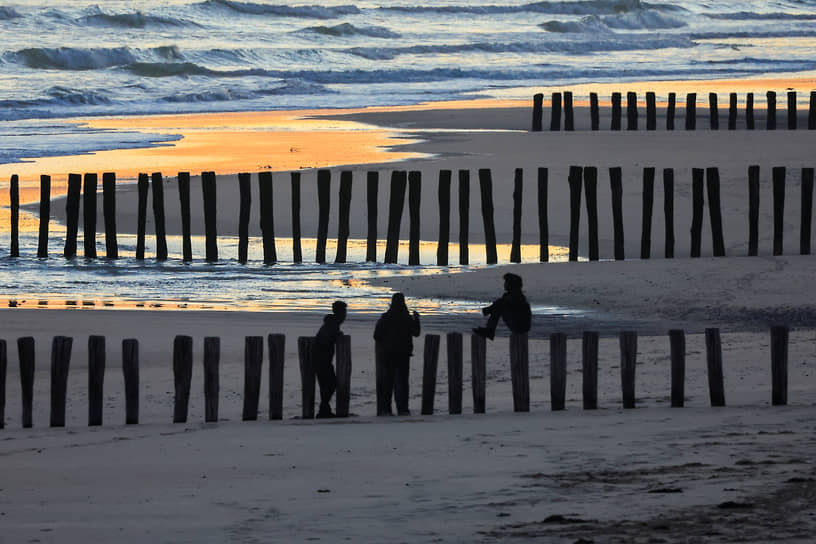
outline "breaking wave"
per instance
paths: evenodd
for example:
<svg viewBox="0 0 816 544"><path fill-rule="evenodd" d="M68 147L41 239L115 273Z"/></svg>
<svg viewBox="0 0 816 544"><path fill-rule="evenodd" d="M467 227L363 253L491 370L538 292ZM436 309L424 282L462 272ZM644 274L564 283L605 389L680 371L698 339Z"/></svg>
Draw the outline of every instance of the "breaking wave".
<svg viewBox="0 0 816 544"><path fill-rule="evenodd" d="M313 5L294 6L263 4L248 2L242 2L234 0L206 0L196 5L205 9L224 9L243 14L325 19L330 19L348 15L359 14L360 10L354 5L345 5L328 7Z"/></svg>
<svg viewBox="0 0 816 544"><path fill-rule="evenodd" d="M401 35L391 31L386 28L377 26L365 27L358 27L349 23L344 23L333 26L314 26L303 29L303 31L312 32L329 36L341 37L356 36L362 36L378 38L390 38L395 39L401 37Z"/></svg>

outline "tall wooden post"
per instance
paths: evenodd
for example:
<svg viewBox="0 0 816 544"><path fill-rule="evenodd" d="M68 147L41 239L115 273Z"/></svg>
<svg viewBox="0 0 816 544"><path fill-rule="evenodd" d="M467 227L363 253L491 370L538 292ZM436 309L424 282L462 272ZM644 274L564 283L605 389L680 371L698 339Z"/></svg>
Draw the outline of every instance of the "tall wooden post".
<svg viewBox="0 0 816 544"><path fill-rule="evenodd" d="M809 255L811 251L811 232L812 218L813 196L814 172L814 168L802 168L801 197L801 201L800 252L801 255Z"/></svg>
<svg viewBox="0 0 816 544"><path fill-rule="evenodd" d="M510 336L510 355L511 377L513 396L514 412L529 412L529 353L528 338L527 334L513 333Z"/></svg>
<svg viewBox="0 0 816 544"><path fill-rule="evenodd" d="M219 407L220 373L219 369L220 361L220 337L204 337L204 357L203 361L204 373L205 418L205 422L217 422L219 417Z"/></svg>
<svg viewBox="0 0 816 544"><path fill-rule="evenodd" d="M586 203L588 223L588 235L589 257L590 262L599 260L599 243L598 220L597 193L597 167L583 167L584 190L586 198Z"/></svg>
<svg viewBox="0 0 816 544"><path fill-rule="evenodd" d="M64 258L71 259L76 256L79 215L79 210L81 187L82 180L80 174L69 174L66 201L66 235L64 251Z"/></svg>
<svg viewBox="0 0 816 544"><path fill-rule="evenodd" d="M711 405L715 407L725 406L721 342L719 329L715 328L707 328L705 332L708 374Z"/></svg>
<svg viewBox="0 0 816 544"><path fill-rule="evenodd" d="M511 263L521 263L521 228L523 197L523 168L515 168L513 198L513 231L510 258Z"/></svg>
<svg viewBox="0 0 816 544"><path fill-rule="evenodd" d="M378 226L377 222L378 216L378 201L379 171L367 171L367 243L366 262L377 262L377 246Z"/></svg>
<svg viewBox="0 0 816 544"><path fill-rule="evenodd" d="M126 413L125 420L126 424L138 424L139 420L139 352L137 339L124 339L122 343L122 365L124 382Z"/></svg>
<svg viewBox="0 0 816 544"><path fill-rule="evenodd" d="M638 118L637 95L635 92L627 92L627 130L638 130Z"/></svg>
<svg viewBox="0 0 816 544"><path fill-rule="evenodd" d="M635 388L635 380L637 356L637 333L632 331L621 332L619 338L621 357L621 375L622 385L623 407L627 409L635 408L636 403Z"/></svg>
<svg viewBox="0 0 816 544"><path fill-rule="evenodd" d="M553 411L564 410L566 397L566 374L567 336L563 333L552 333L550 336L550 382L551 408Z"/></svg>
<svg viewBox="0 0 816 544"><path fill-rule="evenodd" d="M55 336L52 341L51 364L51 399L50 422L50 427L65 427L67 391L67 382L70 364L72 344L72 338L63 336Z"/></svg>
<svg viewBox="0 0 816 544"><path fill-rule="evenodd" d="M469 209L470 197L470 176L469 170L459 170L458 174L459 182L459 264L464 265L469 264L469 249L468 245L469 231L469 217L470 213Z"/></svg>
<svg viewBox="0 0 816 544"><path fill-rule="evenodd" d="M730 93L729 98L729 109L728 126L728 130L736 130L736 123L738 115L738 97L737 93Z"/></svg>
<svg viewBox="0 0 816 544"><path fill-rule="evenodd" d="M685 361L686 351L684 330L669 330L671 361L671 407L683 407L685 394Z"/></svg>
<svg viewBox="0 0 816 544"><path fill-rule="evenodd" d="M22 428L31 428L33 425L33 386L35 374L35 341L33 337L22 337L17 339L19 364L19 370L21 385L21 395L22 407L21 412Z"/></svg>
<svg viewBox="0 0 816 544"><path fill-rule="evenodd" d="M675 243L674 224L674 170L670 168L663 169L663 188L664 196L665 238L665 252L664 254L665 258L674 258L674 247Z"/></svg>
<svg viewBox="0 0 816 544"><path fill-rule="evenodd" d="M772 326L771 331L772 394L772 405L775 406L787 405L788 381L788 349L789 327L785 326Z"/></svg>
<svg viewBox="0 0 816 544"><path fill-rule="evenodd" d="M625 256L624 245L624 233L622 203L622 169L619 167L613 167L609 169L612 203L614 242L614 256L615 260L624 260Z"/></svg>
<svg viewBox="0 0 816 544"><path fill-rule="evenodd" d="M549 259L549 242L548 219L548 169L543 167L538 167L538 215L539 229L540 251L540 262L547 262Z"/></svg>
<svg viewBox="0 0 816 544"><path fill-rule="evenodd" d="M116 212L116 177L114 172L107 172L103 174L103 204L104 222L106 246L106 257L109 259L118 259L118 246L117 235Z"/></svg>
<svg viewBox="0 0 816 544"><path fill-rule="evenodd" d="M808 129L812 130L816 129L816 91L811 91L810 96L809 110L808 123Z"/></svg>
<svg viewBox="0 0 816 544"><path fill-rule="evenodd" d="M149 176L145 173L139 173L137 185L138 196L137 213L137 239L136 254L135 258L142 261L145 257L146 220L147 218L147 200L149 189Z"/></svg>
<svg viewBox="0 0 816 544"><path fill-rule="evenodd" d="M5 340L0 340L0 429L5 428L5 417L6 395L7 367L7 348Z"/></svg>
<svg viewBox="0 0 816 544"><path fill-rule="evenodd" d="M718 98L717 93L709 93L709 107L710 129L713 130L718 130L719 128Z"/></svg>
<svg viewBox="0 0 816 544"><path fill-rule="evenodd" d="M543 105L543 93L536 93L533 98L533 111L532 126L531 130L534 132L542 131Z"/></svg>
<svg viewBox="0 0 816 544"><path fill-rule="evenodd" d="M93 259L97 258L96 241L97 207L97 199L96 195L97 191L98 178L96 173L86 173L84 177L83 198L83 223L84 245L84 257Z"/></svg>
<svg viewBox="0 0 816 544"><path fill-rule="evenodd" d="M214 172L203 172L201 176L204 206L206 261L210 262L214 262L218 261L217 227L217 205L216 176Z"/></svg>
<svg viewBox="0 0 816 544"><path fill-rule="evenodd" d="M421 171L410 171L408 175L409 211L409 266L416 266L420 265L420 222L421 186Z"/></svg>
<svg viewBox="0 0 816 544"><path fill-rule="evenodd" d="M720 180L718 167L711 167L706 169L706 182L708 197L710 218L711 222L713 254L716 257L725 257L725 248L721 213L720 192Z"/></svg>
<svg viewBox="0 0 816 544"><path fill-rule="evenodd" d="M239 235L238 258L239 263L244 264L248 261L249 231L249 225L251 206L251 175L248 173L239 173L238 177L240 201L239 208ZM263 218L263 209L261 212Z"/></svg>
<svg viewBox="0 0 816 544"><path fill-rule="evenodd" d="M773 255L782 255L784 251L783 245L784 223L785 185L786 167L775 167L772 169L773 189L773 207L774 211L773 222Z"/></svg>
<svg viewBox="0 0 816 544"><path fill-rule="evenodd" d="M407 182L407 172L403 171L392 171L391 180L391 187L389 201L389 212L386 248L384 261L387 265L397 263L398 257L400 234L400 230L404 206L405 194Z"/></svg>
<svg viewBox="0 0 816 544"><path fill-rule="evenodd" d="M106 362L106 355L105 336L91 335L88 340L88 426L101 426L103 421L104 381Z"/></svg>
<svg viewBox="0 0 816 544"><path fill-rule="evenodd" d="M447 353L448 375L448 390L449 414L462 414L463 351L463 338L462 333L452 332L447 334Z"/></svg>
<svg viewBox="0 0 816 544"><path fill-rule="evenodd" d="M434 401L435 397L439 350L440 344L440 336L435 334L426 334L423 353L423 386L421 415L432 415L434 411Z"/></svg>
<svg viewBox="0 0 816 544"><path fill-rule="evenodd" d="M186 423L187 421L193 361L193 339L189 336L177 335L174 340L173 359L174 387L175 391L173 423Z"/></svg>
<svg viewBox="0 0 816 544"><path fill-rule="evenodd" d="M651 234L654 194L655 167L647 167L643 169L643 185L642 226L641 252L640 259L649 259L651 250Z"/></svg>
<svg viewBox="0 0 816 544"><path fill-rule="evenodd" d="M597 383L598 369L598 358L599 336L598 332L588 331L583 332L582 347L582 371L583 381L582 385L583 403L583 409L597 409L598 405Z"/></svg>
<svg viewBox="0 0 816 544"><path fill-rule="evenodd" d="M301 377L302 391L302 419L314 419L315 390L315 379L316 377L312 359L313 348L315 341L315 337L298 337L298 347L299 365Z"/></svg>
<svg viewBox="0 0 816 544"><path fill-rule="evenodd" d="M688 93L686 101L685 120L685 130L696 130L696 93Z"/></svg>
<svg viewBox="0 0 816 544"><path fill-rule="evenodd" d="M567 90L564 94L564 112L565 116L564 131L574 131L574 121L573 98L573 93Z"/></svg>
<svg viewBox="0 0 816 544"><path fill-rule="evenodd" d="M766 92L767 107L766 130L776 130L776 93L773 91Z"/></svg>
<svg viewBox="0 0 816 544"><path fill-rule="evenodd" d="M336 342L336 370L337 388L335 400L336 404L335 413L337 417L349 417L349 412L350 402L352 361L351 354L351 341L349 335L341 335Z"/></svg>
<svg viewBox="0 0 816 544"><path fill-rule="evenodd" d="M342 171L340 180L338 220L338 233L335 263L345 263L347 259L347 248L350 231L350 212L352 193L352 183L353 175L351 171Z"/></svg>
<svg viewBox="0 0 816 544"><path fill-rule="evenodd" d="M621 131L621 119L622 115L621 106L621 93L617 92L613 92L611 96L611 130L616 131Z"/></svg>
<svg viewBox="0 0 816 544"><path fill-rule="evenodd" d="M593 91L590 95L590 104L591 126L591 130L595 131L599 130L600 117L599 112L599 107L598 94Z"/></svg>
<svg viewBox="0 0 816 544"><path fill-rule="evenodd" d="M162 174L157 172L152 174L152 200L155 223L156 245L156 260L161 261L168 259L168 252L166 240L165 214L164 207L164 190Z"/></svg>
<svg viewBox="0 0 816 544"><path fill-rule="evenodd" d="M472 385L473 407L474 413L482 414L485 413L486 395L486 339L482 336L475 334L471 334L471 367Z"/></svg>
<svg viewBox="0 0 816 544"><path fill-rule="evenodd" d="M10 231L11 235L10 246L10 257L19 257L19 179L17 175L12 175L10 181Z"/></svg>
<svg viewBox="0 0 816 544"><path fill-rule="evenodd" d="M647 130L652 131L656 130L656 97L655 93L650 91L646 93L647 119Z"/></svg>
<svg viewBox="0 0 816 544"><path fill-rule="evenodd" d="M490 169L479 169L479 175L481 198L481 207L484 226L485 242L487 264L497 264L496 236L494 222L494 213L491 172Z"/></svg>
<svg viewBox="0 0 816 544"><path fill-rule="evenodd" d="M190 190L190 176L189 172L178 172L178 184L179 192L182 227L183 249L183 261L188 262L192 261L191 228L191 213Z"/></svg>
<svg viewBox="0 0 816 544"><path fill-rule="evenodd" d="M264 260L264 265L274 264L277 260L277 256L274 223L274 186L272 172L265 171L258 174L260 222ZM249 177L247 177L247 197L242 196L242 210L246 209L247 219L247 236L248 234L248 221L250 216L251 200ZM299 200L299 179L298 182L298 193L297 197ZM295 197L293 189L293 202Z"/></svg>
<svg viewBox="0 0 816 544"><path fill-rule="evenodd" d="M438 193L439 219L439 235L437 251L437 266L448 266L449 258L448 259L450 234L450 215L451 193L451 180L452 174L451 170L440 170L439 175Z"/></svg>
<svg viewBox="0 0 816 544"><path fill-rule="evenodd" d="M302 263L301 231L300 213L301 205L301 172L291 172L291 205L292 227L293 263Z"/></svg>
<svg viewBox="0 0 816 544"><path fill-rule="evenodd" d="M746 96L746 130L755 130L754 107L754 94L749 92Z"/></svg>
<svg viewBox="0 0 816 544"><path fill-rule="evenodd" d="M263 350L263 336L245 336L244 373L244 399L242 416L242 420L247 421L253 421L257 420L257 416L260 393L260 387L262 372Z"/></svg>
<svg viewBox="0 0 816 544"><path fill-rule="evenodd" d="M283 416L284 367L285 367L285 334L268 334L268 340L269 362L269 420L280 420Z"/></svg>
<svg viewBox="0 0 816 544"><path fill-rule="evenodd" d="M760 195L759 191L760 187L760 167L757 165L751 165L749 169L749 240L748 256L754 256L758 255L758 227L759 211Z"/></svg>
<svg viewBox="0 0 816 544"><path fill-rule="evenodd" d="M569 246L569 261L577 261L578 256L579 236L580 214L582 175L582 168L578 166L570 166L568 181L570 189L570 223Z"/></svg>
<svg viewBox="0 0 816 544"><path fill-rule="evenodd" d="M667 110L666 121L666 130L674 130L675 126L676 100L676 93L672 92L668 94Z"/></svg>
<svg viewBox="0 0 816 544"><path fill-rule="evenodd" d="M45 175L41 175L40 186L39 221L38 258L47 258L48 254L48 237L50 214L50 193L51 181L50 176Z"/></svg>
<svg viewBox="0 0 816 544"><path fill-rule="evenodd" d="M550 131L559 131L561 127L561 93L557 92L552 93L551 106L551 120Z"/></svg>
<svg viewBox="0 0 816 544"><path fill-rule="evenodd" d="M691 240L690 257L695 258L701 256L701 246L704 198L703 194L705 169L694 168L692 171L692 207Z"/></svg>
<svg viewBox="0 0 816 544"><path fill-rule="evenodd" d="M326 262L326 249L330 209L330 193L331 171L326 169L320 169L317 173L318 211L318 221L317 242L315 254L316 256L316 262L322 264Z"/></svg>

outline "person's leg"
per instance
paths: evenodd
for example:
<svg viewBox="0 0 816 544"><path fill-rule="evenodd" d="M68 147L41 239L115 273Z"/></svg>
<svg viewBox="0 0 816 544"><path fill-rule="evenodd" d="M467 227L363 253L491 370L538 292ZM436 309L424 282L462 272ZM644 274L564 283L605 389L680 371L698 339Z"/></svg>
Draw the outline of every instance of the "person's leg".
<svg viewBox="0 0 816 544"><path fill-rule="evenodd" d="M331 414L331 400L336 388L336 377L334 369L330 361L315 361L315 370L320 389L321 401L318 416L327 416Z"/></svg>
<svg viewBox="0 0 816 544"><path fill-rule="evenodd" d="M376 367L377 410L377 415L392 415L391 402L391 398L393 386L393 377L392 362L387 351L381 346L381 342L377 342L375 347Z"/></svg>
<svg viewBox="0 0 816 544"><path fill-rule="evenodd" d="M394 396L398 414L402 415L406 415L410 413L408 400L409 394L410 356L404 355L400 355L395 361Z"/></svg>
<svg viewBox="0 0 816 544"><path fill-rule="evenodd" d="M494 337L496 328L499 320L505 312L506 308L506 303L503 298L499 298L489 306L483 309L483 313L489 317L485 327L480 327L473 329L476 334L480 335L492 340Z"/></svg>

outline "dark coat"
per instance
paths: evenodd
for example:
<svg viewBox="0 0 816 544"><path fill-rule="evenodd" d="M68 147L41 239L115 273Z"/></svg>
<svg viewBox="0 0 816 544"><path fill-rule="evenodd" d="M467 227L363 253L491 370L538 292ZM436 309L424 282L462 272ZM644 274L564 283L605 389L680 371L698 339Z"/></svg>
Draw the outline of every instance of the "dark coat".
<svg viewBox="0 0 816 544"><path fill-rule="evenodd" d="M324 322L316 336L314 351L314 357L317 362L331 362L335 351L335 344L338 338L343 334L340 328L340 322L334 314L327 314L324 318Z"/></svg>
<svg viewBox="0 0 816 544"><path fill-rule="evenodd" d="M382 314L375 327L374 338L387 353L399 354L411 356L413 352L413 346L412 337L420 336L420 323L418 315L409 313L406 309L392 309Z"/></svg>

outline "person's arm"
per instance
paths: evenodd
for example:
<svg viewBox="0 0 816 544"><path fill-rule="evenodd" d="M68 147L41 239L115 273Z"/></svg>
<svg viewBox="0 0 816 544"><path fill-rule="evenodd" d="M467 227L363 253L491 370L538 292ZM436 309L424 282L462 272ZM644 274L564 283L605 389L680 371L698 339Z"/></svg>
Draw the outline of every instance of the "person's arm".
<svg viewBox="0 0 816 544"><path fill-rule="evenodd" d="M414 310L412 317L412 335L417 338L420 334L420 318L418 313Z"/></svg>

